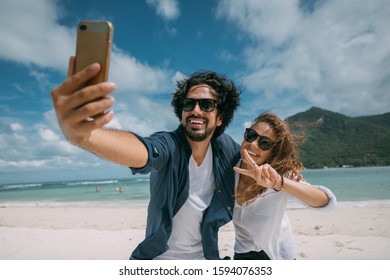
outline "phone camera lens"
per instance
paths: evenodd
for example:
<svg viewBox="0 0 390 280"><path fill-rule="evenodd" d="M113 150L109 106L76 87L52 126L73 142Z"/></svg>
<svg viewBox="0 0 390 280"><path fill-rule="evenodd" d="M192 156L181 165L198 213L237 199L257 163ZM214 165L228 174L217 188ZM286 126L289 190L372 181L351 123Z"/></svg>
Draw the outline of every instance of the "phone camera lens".
<svg viewBox="0 0 390 280"><path fill-rule="evenodd" d="M84 31L85 30L87 29L87 25L80 25L80 30Z"/></svg>

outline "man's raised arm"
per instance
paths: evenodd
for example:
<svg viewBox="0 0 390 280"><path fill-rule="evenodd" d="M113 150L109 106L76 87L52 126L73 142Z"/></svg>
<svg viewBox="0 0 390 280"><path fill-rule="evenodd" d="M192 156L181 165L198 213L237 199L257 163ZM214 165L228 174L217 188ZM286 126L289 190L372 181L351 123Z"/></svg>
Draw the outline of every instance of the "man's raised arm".
<svg viewBox="0 0 390 280"><path fill-rule="evenodd" d="M66 138L73 144L81 147L105 159L121 165L133 167L143 167L147 162L147 149L139 139L131 133L123 131L113 130L102 127L113 119L113 112L109 111L95 118L98 114L109 109L114 104L115 100L108 95L115 91L116 85L110 82L105 82L85 87L83 85L100 71L100 65L96 63L89 66L74 75L74 57L71 57L69 62L68 77L65 81L51 92L51 96L59 124Z"/></svg>

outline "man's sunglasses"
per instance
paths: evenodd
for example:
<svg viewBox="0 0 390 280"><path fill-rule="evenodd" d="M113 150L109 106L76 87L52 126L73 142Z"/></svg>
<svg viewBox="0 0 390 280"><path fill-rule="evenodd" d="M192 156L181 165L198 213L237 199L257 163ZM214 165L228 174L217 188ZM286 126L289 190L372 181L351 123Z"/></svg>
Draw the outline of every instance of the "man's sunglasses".
<svg viewBox="0 0 390 280"><path fill-rule="evenodd" d="M259 137L258 144L261 150L266 151L270 149L273 145L277 143L277 142L272 141L269 137L259 135L254 129L250 128L246 128L244 135L244 137L245 141L249 142L253 142L254 141Z"/></svg>
<svg viewBox="0 0 390 280"><path fill-rule="evenodd" d="M198 103L201 110L205 112L211 112L214 110L218 103L216 100L210 99L199 99L185 98L182 102L182 110L188 112L188 111L192 111L195 107L197 103Z"/></svg>

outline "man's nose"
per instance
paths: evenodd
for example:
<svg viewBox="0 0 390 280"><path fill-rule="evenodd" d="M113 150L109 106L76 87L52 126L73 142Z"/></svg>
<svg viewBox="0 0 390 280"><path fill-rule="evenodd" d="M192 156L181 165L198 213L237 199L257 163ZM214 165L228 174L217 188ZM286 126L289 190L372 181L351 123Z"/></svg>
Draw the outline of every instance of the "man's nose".
<svg viewBox="0 0 390 280"><path fill-rule="evenodd" d="M199 101L198 103L197 101L192 111L195 112L202 112L202 111L199 105Z"/></svg>

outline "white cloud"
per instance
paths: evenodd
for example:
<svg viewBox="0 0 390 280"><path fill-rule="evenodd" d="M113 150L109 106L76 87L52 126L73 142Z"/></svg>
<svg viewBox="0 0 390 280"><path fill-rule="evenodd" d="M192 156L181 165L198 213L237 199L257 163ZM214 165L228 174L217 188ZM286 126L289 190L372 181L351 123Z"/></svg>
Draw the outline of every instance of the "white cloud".
<svg viewBox="0 0 390 280"><path fill-rule="evenodd" d="M16 132L24 130L23 129L23 125L20 123L11 123L10 126L11 127L12 131Z"/></svg>
<svg viewBox="0 0 390 280"><path fill-rule="evenodd" d="M47 73L40 71L35 70L31 70L29 74L36 79L37 82L39 86L42 91L49 91L57 85L53 85L50 81L50 77Z"/></svg>
<svg viewBox="0 0 390 280"><path fill-rule="evenodd" d="M169 82L169 72L161 69L152 67L141 63L134 58L129 56L119 49L116 49L111 56L109 79L117 84L118 91L125 91L128 93L138 94L143 93L160 93L166 91L169 87L168 80Z"/></svg>
<svg viewBox="0 0 390 280"><path fill-rule="evenodd" d="M223 0L219 2L217 13L218 18L225 18L230 22L236 24L242 30L258 41L265 39L274 45L279 45L288 40L291 36L292 31L299 20L298 0L280 1L245 1Z"/></svg>
<svg viewBox="0 0 390 280"><path fill-rule="evenodd" d="M153 101L140 95L137 99L133 99L131 103L122 103L116 111L113 126L114 126L137 133L143 136L148 136L156 131L169 130L175 129L179 122L179 121L174 114L169 99L163 99L159 101Z"/></svg>
<svg viewBox="0 0 390 280"><path fill-rule="evenodd" d="M180 13L179 4L177 0L146 0L147 4L152 7L156 10L157 15L161 16L164 20L174 20L179 17Z"/></svg>
<svg viewBox="0 0 390 280"><path fill-rule="evenodd" d="M243 53L246 59L247 73L244 79L246 89L253 93L259 94L262 101L276 104L290 95L294 95L296 100L302 100L306 103L350 115L373 114L387 112L390 107L390 70L388 66L390 59L390 23L388 18L390 7L385 0L372 1L356 0L342 1L330 0L323 3L310 12L299 10L299 1L235 1L227 0L220 2L217 15L236 25L239 29L252 38L254 44L248 44Z"/></svg>
<svg viewBox="0 0 390 280"><path fill-rule="evenodd" d="M10 172L14 173L18 170L28 171L35 170L74 169L84 166L92 166L100 163L102 160L73 145L66 141L57 127L58 132L51 129L50 121L47 124L43 123L39 123L32 126L26 126L23 122L25 121L20 119L7 125L0 120L1 127L0 134L0 152L1 156L0 165L1 172ZM51 116L48 112L46 115ZM50 120L50 116L46 118Z"/></svg>
<svg viewBox="0 0 390 280"><path fill-rule="evenodd" d="M48 127L52 130L56 132L57 134L61 132L60 131L57 119L56 114L54 109L51 109L43 114L43 120L45 124Z"/></svg>
<svg viewBox="0 0 390 280"><path fill-rule="evenodd" d="M186 75L178 71L173 75L171 82L172 80L172 85L175 86L176 86L177 81L180 81L184 79L188 78Z"/></svg>
<svg viewBox="0 0 390 280"><path fill-rule="evenodd" d="M4 129L0 132L0 138L1 142L0 149L1 158L6 161L16 161L24 159L25 160L31 159L32 154L30 152L31 148L34 144L28 136L26 131L20 121L16 123L13 123L9 125L4 125Z"/></svg>
<svg viewBox="0 0 390 280"><path fill-rule="evenodd" d="M10 168L8 167L15 168L29 168L34 167L32 168L37 168L41 167L45 165L46 161L42 160L33 160L25 161L27 160L13 161L15 160L8 161L0 160L0 167L3 168Z"/></svg>
<svg viewBox="0 0 390 280"><path fill-rule="evenodd" d="M41 128L40 130L39 128L39 135L41 136L42 140L52 142L56 142L60 140L59 136L55 134L52 130L46 128L46 129Z"/></svg>
<svg viewBox="0 0 390 280"><path fill-rule="evenodd" d="M10 0L3 0L1 4L0 15L0 45L0 59L18 62L24 64L33 64L44 67L50 67L63 70L66 65L67 57L74 52L75 34L73 30L58 24L58 20L60 19L61 9L57 1L35 0L37 1L21 0L16 1Z"/></svg>
<svg viewBox="0 0 390 280"><path fill-rule="evenodd" d="M36 124L37 132L40 138L39 144L30 147L35 149L34 153L41 155L43 154L49 157L54 157L57 155L72 156L76 156L80 155L80 148L77 147L71 144L66 140L65 140L63 135L55 132L52 129L48 128L46 124ZM80 161L82 158L80 156Z"/></svg>

